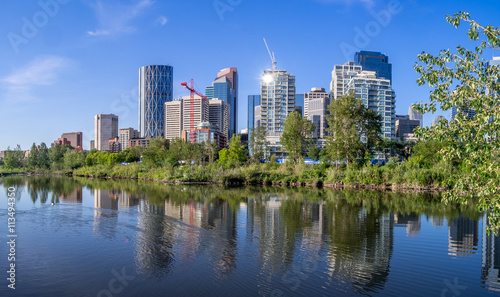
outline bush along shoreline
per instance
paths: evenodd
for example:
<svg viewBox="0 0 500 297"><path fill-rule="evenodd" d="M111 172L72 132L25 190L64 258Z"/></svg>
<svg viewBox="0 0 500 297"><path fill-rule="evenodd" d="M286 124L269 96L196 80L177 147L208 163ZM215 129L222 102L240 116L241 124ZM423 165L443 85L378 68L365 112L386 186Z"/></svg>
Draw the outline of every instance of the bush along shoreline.
<svg viewBox="0 0 500 297"><path fill-rule="evenodd" d="M175 166L169 165L159 168L147 168L140 163L86 166L71 171L71 175L80 177L99 178L147 180L158 182L180 184L213 184L236 185L266 185L296 187L321 187L339 189L360 189L406 191L424 191L443 192L451 189L447 183L448 177L456 174L451 167L443 166L437 166L429 169L425 168L417 168L407 161L400 164L391 161L386 166L368 165L357 168L337 168L320 164L312 165L290 163L286 164L271 163L242 165L232 168L228 168L216 163L205 165L189 165Z"/></svg>

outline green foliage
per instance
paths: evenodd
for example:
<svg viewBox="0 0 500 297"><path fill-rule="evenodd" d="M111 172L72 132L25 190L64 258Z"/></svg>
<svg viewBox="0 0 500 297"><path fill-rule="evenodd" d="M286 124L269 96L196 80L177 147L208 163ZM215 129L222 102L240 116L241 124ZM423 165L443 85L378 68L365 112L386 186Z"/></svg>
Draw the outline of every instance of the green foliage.
<svg viewBox="0 0 500 297"><path fill-rule="evenodd" d="M229 143L229 149L223 149L219 152L219 156L218 163L222 165L227 168L234 168L240 165L246 161L247 157L247 152L245 148L241 143L241 135L233 135Z"/></svg>
<svg viewBox="0 0 500 297"><path fill-rule="evenodd" d="M259 162L264 159L269 155L268 148L269 143L266 139L267 135L267 130L264 126L259 126L259 127L251 129L250 133L249 142L249 148L252 154L251 160L255 162Z"/></svg>
<svg viewBox="0 0 500 297"><path fill-rule="evenodd" d="M355 161L362 162L366 152L372 152L376 144L380 142L381 124L382 118L380 114L372 111L363 105L360 98L355 98L355 94L352 92L332 101L328 108L330 113L327 117L330 135L327 139L327 148L329 155L332 160L345 160L347 167ZM361 136L366 138L366 142L362 142Z"/></svg>
<svg viewBox="0 0 500 297"><path fill-rule="evenodd" d="M136 162L140 161L140 158L144 149L142 146L136 146L134 147L129 147L124 150L120 152L120 159L121 159L125 162L129 163Z"/></svg>
<svg viewBox="0 0 500 297"><path fill-rule="evenodd" d="M284 130L280 138L280 142L281 144L288 154L288 159L293 162L298 162L301 156L303 156L311 144L311 136L315 129L314 125L311 121L306 118L303 118L301 114L295 111L290 113L289 113L285 120L284 125Z"/></svg>
<svg viewBox="0 0 500 297"><path fill-rule="evenodd" d="M85 165L85 158L86 158L84 153L73 150L67 152L64 156L64 161L63 161L65 170L66 169L70 169L70 170L82 167Z"/></svg>
<svg viewBox="0 0 500 297"><path fill-rule="evenodd" d="M312 159L313 160L318 160L320 158L320 154L322 150L317 146L315 145L311 145L309 148L308 153L308 157Z"/></svg>
<svg viewBox="0 0 500 297"><path fill-rule="evenodd" d="M19 168L23 167L24 159L24 151L22 151L20 146L18 144L17 146L14 150L10 150L10 148L9 147L5 153L4 162L6 170L7 169L12 169Z"/></svg>
<svg viewBox="0 0 500 297"><path fill-rule="evenodd" d="M150 144L142 153L143 158L142 159L144 165L150 168L159 167L166 164L167 154L168 154L169 144L165 138L161 137L154 138L156 139L151 139Z"/></svg>
<svg viewBox="0 0 500 297"><path fill-rule="evenodd" d="M500 28L495 28L491 25L483 26L471 19L469 14L465 12L460 12L447 17L447 21L457 28L464 22L469 24L468 38L478 44L472 50L457 45L455 53L448 49L440 51L437 56L424 52L418 55L419 62L414 67L420 78L416 81L420 85L428 84L432 89L428 103L417 104L416 109L424 113L433 112L439 107L446 111L456 105L458 111L473 108L476 114L473 119L467 117L465 113L459 112L456 118L449 123L442 121L439 125L419 130L418 134L426 139L434 140L446 143L439 153L445 161L452 161L462 163L464 167L470 169L469 173L456 178L454 182L454 188L445 195L445 199L455 200L465 193L472 197L480 197L480 208L490 211L491 230L497 231L500 227L500 143L497 138L500 130L500 70L498 66L489 66L482 53L486 49L500 49Z"/></svg>
<svg viewBox="0 0 500 297"><path fill-rule="evenodd" d="M64 154L71 149L71 146L67 145L63 145L55 144L48 151L48 155L49 159L50 167L53 170L62 170L64 167Z"/></svg>

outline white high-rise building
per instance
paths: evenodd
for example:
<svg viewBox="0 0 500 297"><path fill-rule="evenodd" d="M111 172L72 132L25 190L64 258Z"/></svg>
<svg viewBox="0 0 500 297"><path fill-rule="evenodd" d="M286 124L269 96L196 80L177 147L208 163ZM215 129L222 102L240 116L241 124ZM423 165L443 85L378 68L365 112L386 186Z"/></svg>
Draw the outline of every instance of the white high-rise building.
<svg viewBox="0 0 500 297"><path fill-rule="evenodd" d="M344 95L354 91L356 98L361 98L363 104L373 111L378 112L382 117L382 137L390 139L395 139L395 121L396 117L395 108L395 100L396 96L391 87L390 80L376 77L376 72L372 71L362 71L362 72L352 77L346 85L344 92Z"/></svg>
<svg viewBox="0 0 500 297"><path fill-rule="evenodd" d="M95 116L95 148L100 151L109 151L109 139L113 139L118 137L118 116L111 114L99 114Z"/></svg>
<svg viewBox="0 0 500 297"><path fill-rule="evenodd" d="M418 120L420 122L419 126L422 127L423 125L423 114L418 111L413 109L411 105L409 108L408 114L409 116L409 120Z"/></svg>
<svg viewBox="0 0 500 297"><path fill-rule="evenodd" d="M284 122L288 114L295 110L295 76L284 70L265 70L262 76L261 83L261 125L267 129L268 136L267 139L270 144L271 154L276 154L281 156L281 146L279 145L279 141L284 129Z"/></svg>
<svg viewBox="0 0 500 297"><path fill-rule="evenodd" d="M304 117L312 121L315 126L315 130L313 134L313 138L324 138L327 134L328 123L327 122L326 117L328 110L328 106L330 103L330 97L329 93L325 92L325 88L312 88L310 92L304 94Z"/></svg>
<svg viewBox="0 0 500 297"><path fill-rule="evenodd" d="M254 111L254 128L258 128L261 124L261 118L262 120L261 113L261 106L259 105L260 106L255 106Z"/></svg>
<svg viewBox="0 0 500 297"><path fill-rule="evenodd" d="M183 100L176 100L165 103L165 138L168 140L172 140L176 138L180 138L181 137L183 118Z"/></svg>
<svg viewBox="0 0 500 297"><path fill-rule="evenodd" d="M352 62L347 62L343 65L335 65L332 74L332 80L330 86L331 99L336 99L340 97L345 94L345 89L349 81L360 73L362 72L362 66L358 65L351 61Z"/></svg>
<svg viewBox="0 0 500 297"><path fill-rule="evenodd" d="M210 124L214 126L221 133L225 136L227 140L231 136L227 134L229 134L229 120L230 122L229 113L229 104L225 101L215 98L209 101L209 120Z"/></svg>
<svg viewBox="0 0 500 297"><path fill-rule="evenodd" d="M197 95L194 95L194 122L193 120L194 125L194 129L196 129L197 125L203 122L209 122L209 105L208 101ZM182 104L182 129L190 133L191 123L191 107L190 96L183 96L182 99L183 103Z"/></svg>

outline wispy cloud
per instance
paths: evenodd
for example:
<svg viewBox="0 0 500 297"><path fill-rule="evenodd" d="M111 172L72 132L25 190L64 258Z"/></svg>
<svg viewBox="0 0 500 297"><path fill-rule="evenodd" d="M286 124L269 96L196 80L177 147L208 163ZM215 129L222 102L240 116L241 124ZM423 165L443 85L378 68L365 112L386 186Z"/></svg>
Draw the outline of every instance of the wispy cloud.
<svg viewBox="0 0 500 297"><path fill-rule="evenodd" d="M93 30L87 31L88 36L111 36L119 34L135 32L136 28L130 24L134 19L143 14L146 9L153 5L153 0L140 0L126 6L120 3L105 1L98 1L91 5L91 6L95 12L100 28Z"/></svg>
<svg viewBox="0 0 500 297"><path fill-rule="evenodd" d="M0 79L0 81L5 87L4 100L13 103L31 101L36 101L37 99L32 93L32 88L36 86L45 86L57 83L59 76L73 64L73 62L67 58L56 56L48 56L41 58L37 58L20 68L14 70L8 75Z"/></svg>
<svg viewBox="0 0 500 297"><path fill-rule="evenodd" d="M158 25L164 26L168 21L168 19L164 16L162 15L160 16L156 19L155 24Z"/></svg>

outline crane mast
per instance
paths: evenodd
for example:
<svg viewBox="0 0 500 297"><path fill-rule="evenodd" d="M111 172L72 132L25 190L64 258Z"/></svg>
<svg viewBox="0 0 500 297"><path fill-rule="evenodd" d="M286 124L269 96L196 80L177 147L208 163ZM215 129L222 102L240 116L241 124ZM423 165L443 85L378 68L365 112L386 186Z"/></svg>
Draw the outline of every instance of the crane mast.
<svg viewBox="0 0 500 297"><path fill-rule="evenodd" d="M190 144L194 143L194 96L195 94L199 96L204 100L208 100L208 98L199 92L194 89L194 81L192 78L190 81L190 86L188 86L187 82L182 82L181 85L186 88L190 91Z"/></svg>

